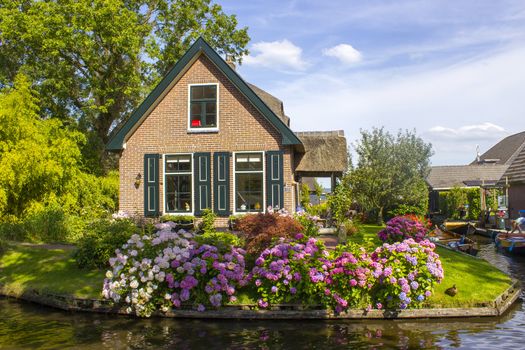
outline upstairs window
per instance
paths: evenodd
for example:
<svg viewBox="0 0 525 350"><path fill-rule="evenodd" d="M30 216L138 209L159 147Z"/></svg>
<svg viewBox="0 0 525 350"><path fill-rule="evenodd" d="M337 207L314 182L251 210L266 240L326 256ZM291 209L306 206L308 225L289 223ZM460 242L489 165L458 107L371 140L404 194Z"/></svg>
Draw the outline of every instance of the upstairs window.
<svg viewBox="0 0 525 350"><path fill-rule="evenodd" d="M205 84L203 85L190 85L189 122L189 129L193 130L206 129L217 129L218 125L218 113L217 98L218 84Z"/></svg>

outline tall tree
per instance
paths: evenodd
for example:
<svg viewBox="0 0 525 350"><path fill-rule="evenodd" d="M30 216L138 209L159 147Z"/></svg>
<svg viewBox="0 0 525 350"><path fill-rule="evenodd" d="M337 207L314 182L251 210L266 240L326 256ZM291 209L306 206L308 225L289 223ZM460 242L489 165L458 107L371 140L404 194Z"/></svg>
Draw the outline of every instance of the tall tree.
<svg viewBox="0 0 525 350"><path fill-rule="evenodd" d="M319 205L321 202L321 197L323 193L324 189L322 185L316 180L318 179L314 179L314 190L316 195L318 199Z"/></svg>
<svg viewBox="0 0 525 350"><path fill-rule="evenodd" d="M31 90L29 79L22 75L18 75L15 79L14 87L0 90L0 218L10 215L19 217L35 202L47 202L52 198L62 196L73 183L78 187L79 165L81 156L79 145L85 140L84 135L77 131L72 131L62 126L62 122L56 119L42 120L38 113L38 99L35 92Z"/></svg>
<svg viewBox="0 0 525 350"><path fill-rule="evenodd" d="M347 180L349 184L354 198L368 210L377 210L377 223L382 223L385 208L392 209L401 204L418 207L426 207L428 199L428 191L426 187L425 180L429 170L430 158L432 154L432 145L425 142L413 132L407 131L400 131L394 136L382 128L375 128L371 131L361 131L361 140L354 146L358 157L357 165L349 174Z"/></svg>
<svg viewBox="0 0 525 350"><path fill-rule="evenodd" d="M246 27L238 30L236 16L225 14L220 6L206 0L0 0L0 85L12 85L16 75L20 70L36 83L34 87L39 93L41 112L44 116L60 118L70 123L75 122L88 134L88 150L96 148L92 168L96 168L111 128L128 116L144 96L175 63L195 39L202 35L220 54L228 54L234 61L241 62L243 55L247 54L246 46L249 40Z"/></svg>

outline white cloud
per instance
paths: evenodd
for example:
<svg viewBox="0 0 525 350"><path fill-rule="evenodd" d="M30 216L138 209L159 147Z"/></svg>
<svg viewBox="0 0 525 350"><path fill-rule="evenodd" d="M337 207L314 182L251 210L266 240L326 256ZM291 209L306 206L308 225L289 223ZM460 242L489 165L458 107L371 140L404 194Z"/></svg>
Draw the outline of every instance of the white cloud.
<svg viewBox="0 0 525 350"><path fill-rule="evenodd" d="M333 47L323 50L323 55L337 58L343 63L347 64L351 64L359 62L362 60L362 54L352 46L348 44L340 44Z"/></svg>
<svg viewBox="0 0 525 350"><path fill-rule="evenodd" d="M249 55L244 58L243 62L248 65L255 65L278 69L283 69L302 70L306 69L308 65L302 58L302 49L286 39L280 41L266 42L260 42L253 44L250 50L256 53L256 55Z"/></svg>
<svg viewBox="0 0 525 350"><path fill-rule="evenodd" d="M525 70L518 69L525 60L525 48L510 48L505 52L466 61L447 66L433 65L417 66L396 70L346 72L335 69L283 81L270 91L284 101L287 113L291 118L291 125L294 130L317 130L344 129L349 143L359 138L359 129L384 126L393 133L399 129L413 129L428 142L432 142L435 153L433 164L464 164L471 161L475 155L475 148L478 143L482 151L488 149L500 139L511 133L523 131L525 127L521 121L525 112L523 105L523 82L525 78ZM456 139L448 137L447 133L457 135Z"/></svg>
<svg viewBox="0 0 525 350"><path fill-rule="evenodd" d="M488 122L484 122L479 124L466 125L455 128L439 126L431 127L428 131L429 136L433 138L442 138L459 142L465 141L470 142L474 140L498 139L507 134L504 128L495 124Z"/></svg>

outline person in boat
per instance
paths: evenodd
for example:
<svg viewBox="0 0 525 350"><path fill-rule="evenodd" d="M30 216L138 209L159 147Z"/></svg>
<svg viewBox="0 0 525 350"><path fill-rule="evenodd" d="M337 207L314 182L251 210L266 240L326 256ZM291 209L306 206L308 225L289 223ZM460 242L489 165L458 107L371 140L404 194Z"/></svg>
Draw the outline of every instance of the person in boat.
<svg viewBox="0 0 525 350"><path fill-rule="evenodd" d="M524 234L523 230L525 227L525 210L521 210L519 211L520 215L516 220L512 221L512 231L509 233L512 234L517 230L520 235L522 235Z"/></svg>

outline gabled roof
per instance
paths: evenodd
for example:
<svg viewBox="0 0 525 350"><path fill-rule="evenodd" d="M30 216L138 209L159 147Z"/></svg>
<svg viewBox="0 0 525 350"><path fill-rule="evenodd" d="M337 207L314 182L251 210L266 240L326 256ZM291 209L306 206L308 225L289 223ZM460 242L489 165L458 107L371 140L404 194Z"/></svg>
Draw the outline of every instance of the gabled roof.
<svg viewBox="0 0 525 350"><path fill-rule="evenodd" d="M504 183L507 177L510 183L525 183L525 143L521 149L519 153L514 157L512 162L509 166L507 170L502 177L500 182Z"/></svg>
<svg viewBox="0 0 525 350"><path fill-rule="evenodd" d="M195 42L139 106L131 115L127 121L111 136L110 140L106 146L106 150L115 151L122 150L129 134L151 111L162 99L174 82L178 80L188 67L203 53L232 83L249 101L282 135L282 143L285 145L299 145L303 144L288 126L254 91L217 53L209 45L201 36Z"/></svg>
<svg viewBox="0 0 525 350"><path fill-rule="evenodd" d="M480 160L483 162L484 161L494 162L496 164L503 164L510 165L518 154L525 144L525 131L507 137L502 140L496 144L480 156ZM478 164L477 160L476 160L470 164L474 165Z"/></svg>
<svg viewBox="0 0 525 350"><path fill-rule="evenodd" d="M344 173L348 168L348 159L346 139L342 130L337 131L311 132L295 132L302 142L306 151L303 156L298 155L296 159L296 172L310 173L314 176L321 176L324 174L332 172L337 173Z"/></svg>
<svg viewBox="0 0 525 350"><path fill-rule="evenodd" d="M508 167L507 165L502 165L487 164L483 165L470 165L448 166L432 166L426 181L433 190L443 190L450 189L456 186L460 187L479 186L483 184L487 186L495 185L502 177Z"/></svg>

